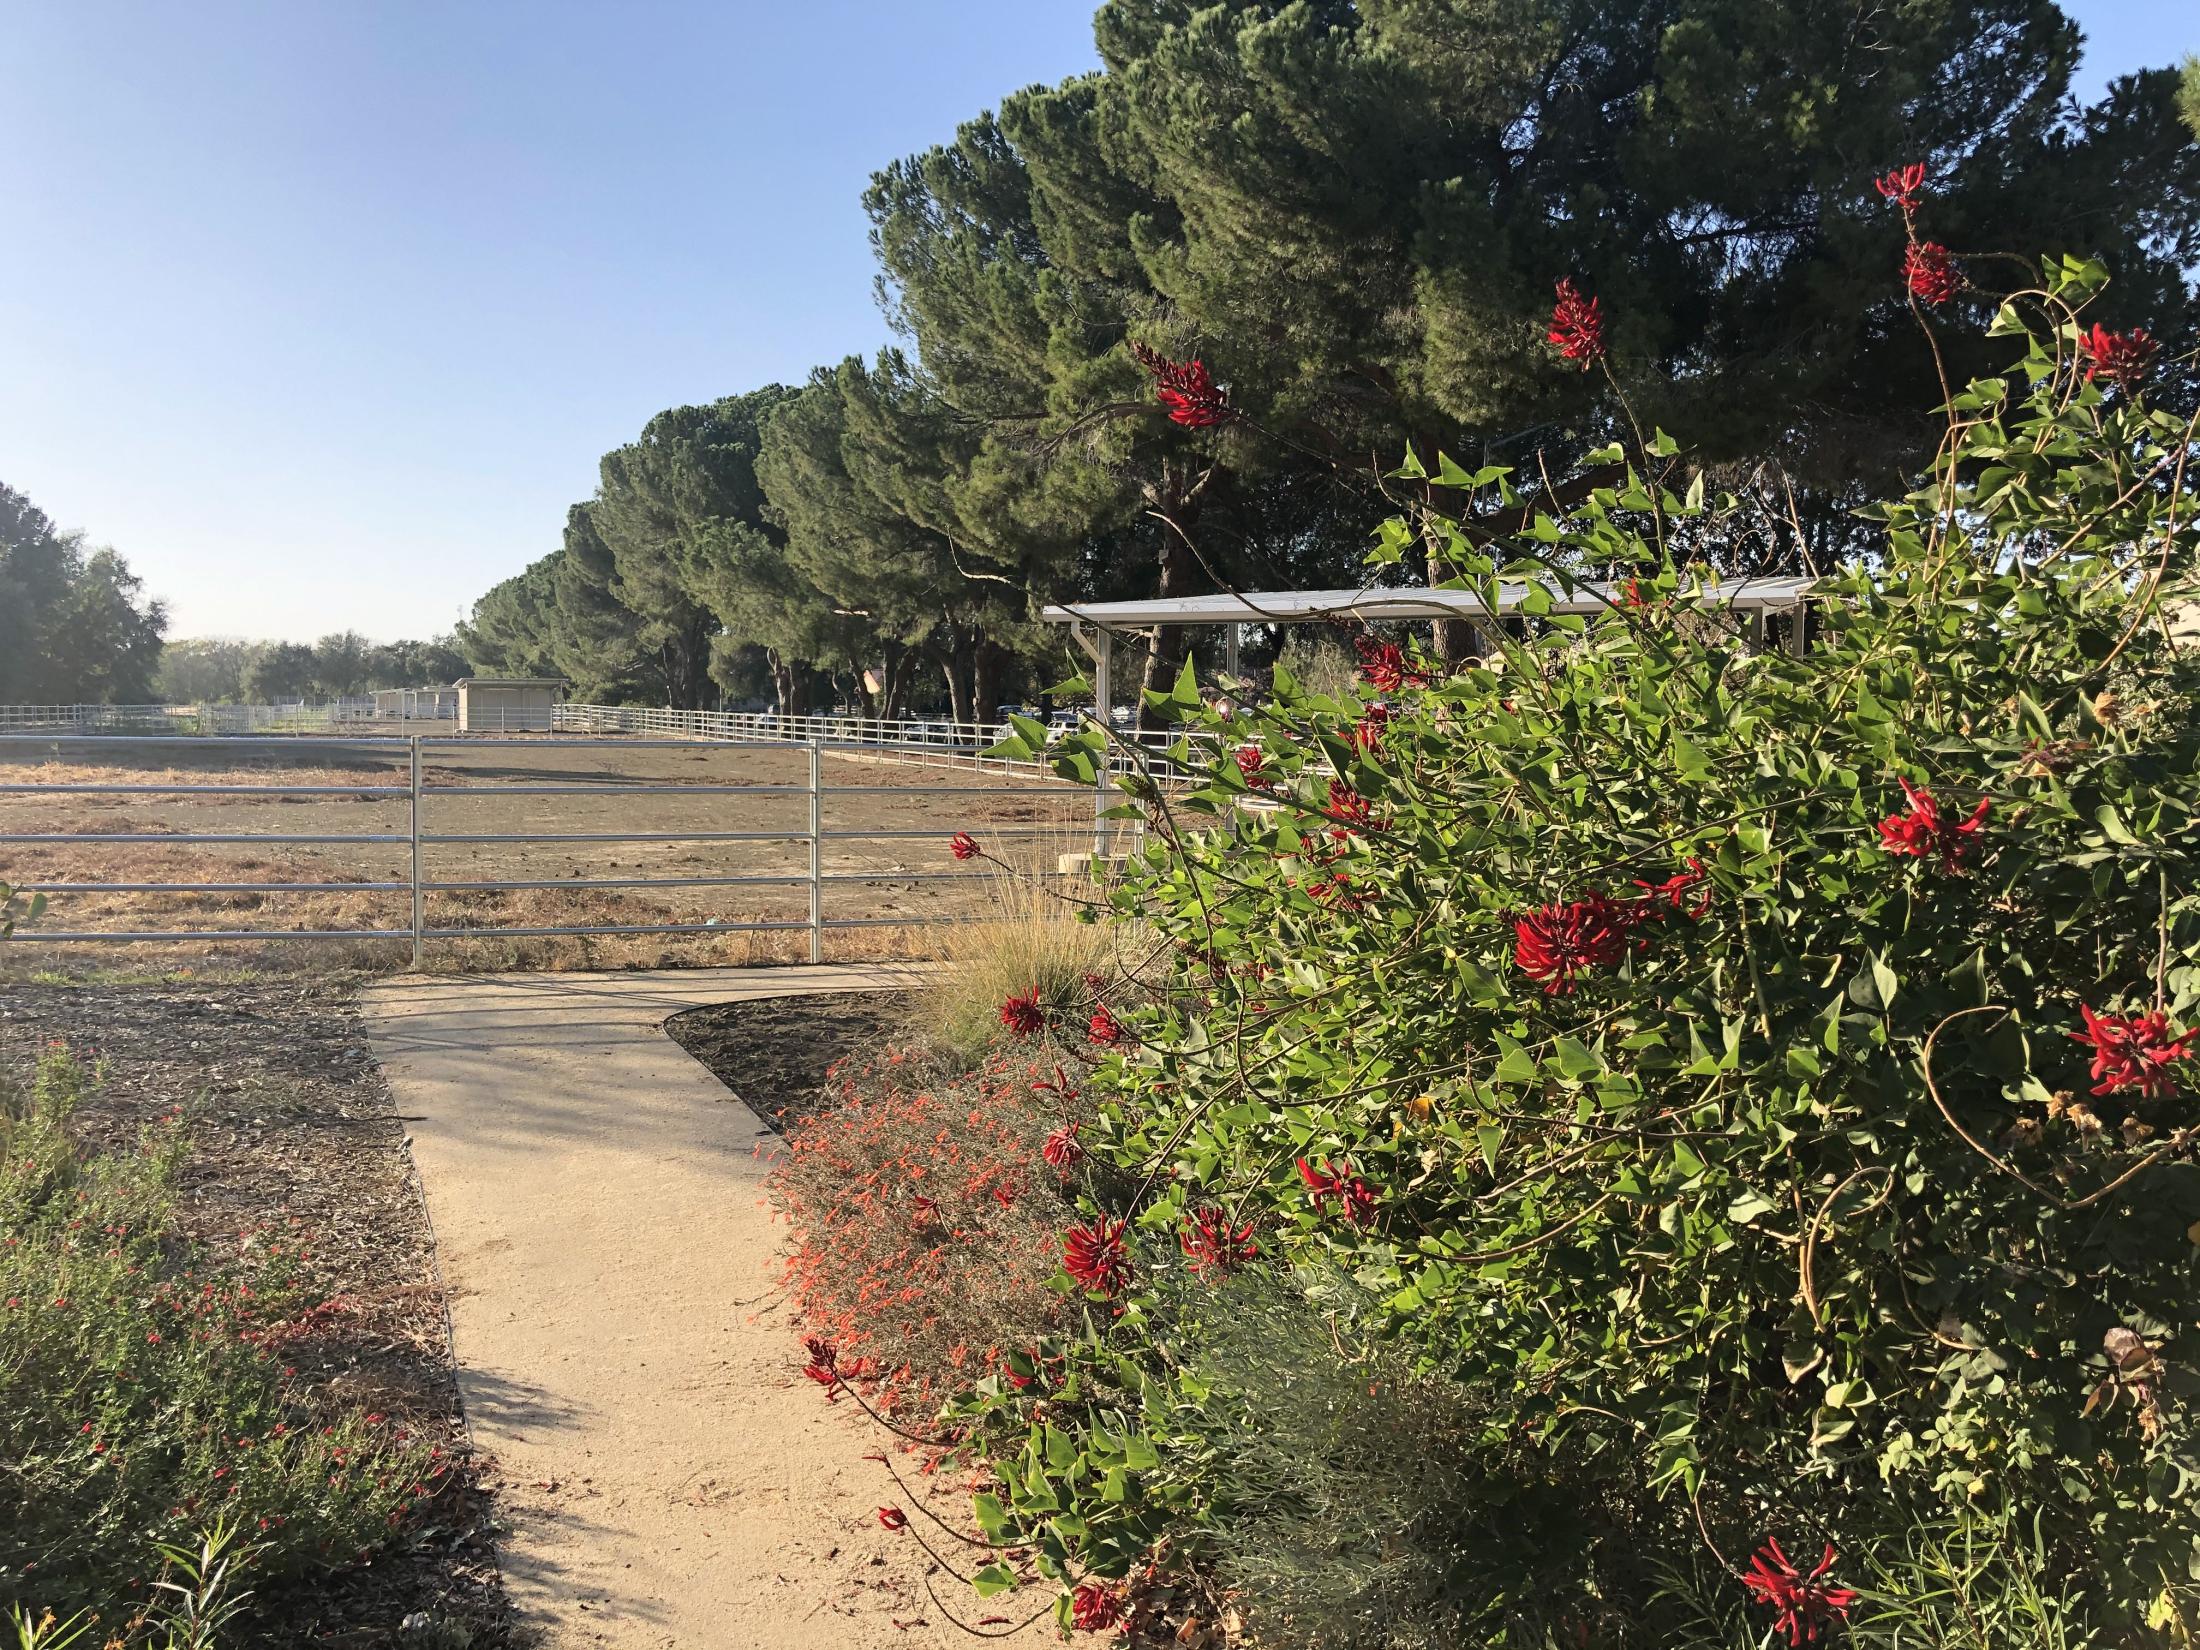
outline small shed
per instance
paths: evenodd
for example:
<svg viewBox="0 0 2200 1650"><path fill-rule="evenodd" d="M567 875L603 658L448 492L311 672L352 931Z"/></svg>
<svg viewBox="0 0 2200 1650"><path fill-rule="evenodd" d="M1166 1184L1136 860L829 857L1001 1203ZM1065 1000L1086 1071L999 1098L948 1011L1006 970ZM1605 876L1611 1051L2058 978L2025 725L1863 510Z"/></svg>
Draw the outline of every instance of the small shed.
<svg viewBox="0 0 2200 1650"><path fill-rule="evenodd" d="M556 704L564 683L554 678L467 677L456 682L458 723L460 732L552 732Z"/></svg>

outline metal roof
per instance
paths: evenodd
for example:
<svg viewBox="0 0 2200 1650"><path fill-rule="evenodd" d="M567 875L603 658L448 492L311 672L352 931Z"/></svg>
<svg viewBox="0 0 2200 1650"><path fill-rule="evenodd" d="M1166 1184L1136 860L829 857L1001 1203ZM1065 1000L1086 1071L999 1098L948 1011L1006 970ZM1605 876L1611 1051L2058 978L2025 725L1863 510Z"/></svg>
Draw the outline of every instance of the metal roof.
<svg viewBox="0 0 2200 1650"><path fill-rule="evenodd" d="M1046 606L1041 616L1049 622L1135 628L1156 624L1303 623L1334 617L1372 621L1486 617L1486 611L1476 593L1457 589L1393 588L1383 589L1231 593L1180 598L1076 603ZM1707 582L1699 591L1702 603L1748 612L1798 608L1817 581L1808 577L1782 576ZM1551 613L1587 615L1614 604L1619 582L1584 580L1570 594L1555 584L1547 586ZM1522 581L1501 584L1497 612L1517 612L1530 587Z"/></svg>

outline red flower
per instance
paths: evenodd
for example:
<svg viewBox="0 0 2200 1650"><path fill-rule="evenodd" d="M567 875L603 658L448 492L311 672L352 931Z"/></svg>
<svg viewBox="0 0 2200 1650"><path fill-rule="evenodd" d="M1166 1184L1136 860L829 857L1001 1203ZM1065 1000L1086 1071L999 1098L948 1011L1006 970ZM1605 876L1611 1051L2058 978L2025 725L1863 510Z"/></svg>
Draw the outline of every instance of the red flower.
<svg viewBox="0 0 2200 1650"><path fill-rule="evenodd" d="M1094 1225L1074 1224L1064 1234L1064 1268L1079 1285L1089 1291L1104 1294L1119 1293L1129 1282L1130 1268L1125 1239L1126 1222L1102 1217Z"/></svg>
<svg viewBox="0 0 2200 1650"><path fill-rule="evenodd" d="M1352 730L1353 743L1362 751L1372 756L1381 754L1383 737L1390 717L1389 707L1378 703L1369 705Z"/></svg>
<svg viewBox="0 0 2200 1650"><path fill-rule="evenodd" d="M1412 667L1402 646L1363 635L1355 639L1362 679L1379 692L1393 695L1408 688L1427 686L1431 679L1428 673Z"/></svg>
<svg viewBox="0 0 2200 1650"><path fill-rule="evenodd" d="M1926 169L1922 163L1912 163L1892 170L1874 180L1877 191L1885 198L1896 203L1907 217L1915 209L1918 194L1924 184Z"/></svg>
<svg viewBox="0 0 2200 1650"><path fill-rule="evenodd" d="M958 861L967 861L978 856L982 851L976 840L966 832L957 832L951 837L949 845L953 857Z"/></svg>
<svg viewBox="0 0 2200 1650"><path fill-rule="evenodd" d="M1096 1044L1113 1045L1121 1041L1125 1034L1123 1028L1104 1003L1096 1007L1091 1017L1088 1029L1089 1039Z"/></svg>
<svg viewBox="0 0 2200 1650"><path fill-rule="evenodd" d="M2131 1016L2099 1015L2081 1003L2086 1031L2067 1034L2094 1050L2090 1075L2097 1081L2091 1092L2097 1096L2133 1091L2150 1100L2175 1091L2178 1083L2170 1067L2194 1053L2188 1045L2200 1032L2197 1027L2171 1037L2166 1016L2161 1010Z"/></svg>
<svg viewBox="0 0 2200 1650"><path fill-rule="evenodd" d="M1960 821L1942 815L1930 791L1912 785L1906 778L1899 780L1910 806L1906 812L1888 815L1879 825L1883 849L1891 855L1921 858L1937 857L1942 871L1959 872L1976 847L1983 822L1992 799L1983 796L1971 815Z"/></svg>
<svg viewBox="0 0 2200 1650"><path fill-rule="evenodd" d="M839 1378L836 1367L837 1353L833 1343L819 1337L805 1337L803 1342L808 1358L804 1373L810 1379L829 1388L837 1385Z"/></svg>
<svg viewBox="0 0 2200 1650"><path fill-rule="evenodd" d="M1953 256L1947 247L1935 242L1914 242L1906 249L1904 272L1909 291L1920 300L1936 305L1949 301L1962 289L1963 281L1954 264Z"/></svg>
<svg viewBox="0 0 2200 1650"><path fill-rule="evenodd" d="M1330 1198L1336 1198L1346 1219L1356 1225L1366 1224L1376 1213L1379 1199L1375 1189L1355 1172L1349 1159L1334 1169L1326 1158L1317 1168L1302 1156L1295 1161L1298 1173L1310 1192L1317 1211L1323 1209Z"/></svg>
<svg viewBox="0 0 2200 1650"><path fill-rule="evenodd" d="M1066 1177L1087 1154L1077 1138L1079 1125L1072 1123L1057 1128L1049 1134L1042 1148L1044 1162Z"/></svg>
<svg viewBox="0 0 2200 1650"><path fill-rule="evenodd" d="M1606 346L1599 300L1582 295L1570 278L1561 278L1556 284L1557 299L1554 306L1548 338L1566 361L1579 363L1585 372L1606 356Z"/></svg>
<svg viewBox="0 0 2200 1650"><path fill-rule="evenodd" d="M877 1518L880 1525L889 1530L899 1530L906 1527L908 1520L903 1510L897 1507L882 1506L877 1509Z"/></svg>
<svg viewBox="0 0 2200 1650"><path fill-rule="evenodd" d="M1123 1606L1120 1597L1112 1590L1097 1583L1087 1582L1074 1587L1071 1596L1071 1622L1076 1631L1099 1632L1115 1625L1122 1618Z"/></svg>
<svg viewBox="0 0 2200 1650"><path fill-rule="evenodd" d="M1345 832L1380 831L1387 828L1386 822L1374 818L1370 801L1344 781L1333 779L1329 783L1325 815Z"/></svg>
<svg viewBox="0 0 2200 1650"><path fill-rule="evenodd" d="M1016 1035L1028 1037L1037 1034L1043 1027L1045 1017L1040 1005L1038 988L1034 987L1028 992L1012 995L1002 1003L999 1013L1001 1023Z"/></svg>
<svg viewBox="0 0 2200 1650"><path fill-rule="evenodd" d="M1653 598L1639 578L1631 576L1620 582L1620 605L1631 608L1644 608L1653 605Z"/></svg>
<svg viewBox="0 0 2200 1650"><path fill-rule="evenodd" d="M2087 381L2103 380L2130 389L2148 373L2158 343L2142 328L2125 333L2113 332L2096 323L2088 334L2081 335L2079 342L2080 355L2086 360Z"/></svg>
<svg viewBox="0 0 2200 1650"><path fill-rule="evenodd" d="M1573 993L1575 977L1593 968L1612 966L1625 956L1628 915L1601 893L1563 903L1546 904L1515 918L1515 957L1520 970L1542 985L1546 994L1563 995Z"/></svg>
<svg viewBox="0 0 2200 1650"><path fill-rule="evenodd" d="M1234 753L1236 765L1247 786L1257 789L1266 788L1271 781L1265 771L1263 753L1257 746L1247 745L1238 748Z"/></svg>
<svg viewBox="0 0 2200 1650"><path fill-rule="evenodd" d="M1186 428L1206 428L1220 424L1230 416L1227 391L1214 384L1204 363L1197 359L1180 363L1139 342L1131 343L1131 353L1156 381L1156 401L1166 409L1170 420Z"/></svg>
<svg viewBox="0 0 2200 1650"><path fill-rule="evenodd" d="M1702 917L1710 908L1711 897L1707 892L1690 904L1688 895L1708 878L1698 857L1690 857L1687 870L1670 876L1657 885L1635 878L1635 886L1643 891L1642 895L1629 903L1629 918L1635 922L1663 920L1674 915L1684 915L1693 920Z"/></svg>
<svg viewBox="0 0 2200 1650"><path fill-rule="evenodd" d="M1844 1619L1857 1596L1853 1590L1823 1581L1838 1555L1829 1543L1819 1564L1806 1574L1798 1570L1785 1555L1776 1539L1768 1539L1740 1580L1757 1601L1775 1608L1774 1631L1784 1632L1791 1647L1818 1641L1822 1627L1836 1617Z"/></svg>
<svg viewBox="0 0 2200 1650"><path fill-rule="evenodd" d="M1204 1277L1226 1274L1258 1257L1258 1248L1252 1237L1254 1227L1249 1221L1233 1228L1225 1211L1216 1206L1205 1206L1195 1211L1191 1223L1180 1231L1180 1245L1197 1273Z"/></svg>

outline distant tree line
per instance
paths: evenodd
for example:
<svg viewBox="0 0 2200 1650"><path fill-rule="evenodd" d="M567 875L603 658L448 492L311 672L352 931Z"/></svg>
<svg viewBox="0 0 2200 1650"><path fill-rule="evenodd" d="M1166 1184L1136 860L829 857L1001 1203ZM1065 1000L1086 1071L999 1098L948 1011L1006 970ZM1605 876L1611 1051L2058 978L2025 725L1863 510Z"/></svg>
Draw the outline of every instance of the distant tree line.
<svg viewBox="0 0 2200 1650"><path fill-rule="evenodd" d="M1510 467L1524 492L1561 500L1598 479L1583 456L1612 438L1608 405L1543 339L1559 276L1598 298L1637 418L1679 434L1726 485L1776 496L1794 530L1758 543L1678 547L1747 569L1800 569L1853 543L1852 504L1917 467L1932 440L1934 387L1902 290L1904 231L1872 177L1911 160L1927 166L1935 221L1958 245L2064 249L2105 257L2118 277L2103 320L2152 327L2171 358L2195 343L2189 271L2200 266L2200 151L2179 115L2200 87L2168 68L2119 79L2090 107L2070 96L2078 30L2048 0L1950 0L1862 10L1782 0L1293 0L1108 0L1095 19L1101 71L1011 95L940 146L880 171L864 198L895 348L708 404L667 410L601 463L594 495L569 509L560 545L480 598L458 641L479 668L565 676L579 695L691 706L733 696L799 709L826 694L887 711L929 701L980 711L1063 670L1035 610L1049 600L1356 584L1387 473L1406 450ZM1170 416L1157 377L1197 360L1215 383L1199 417ZM1984 365L1995 346L1969 323L1940 336L1951 379ZM1969 269L1968 309L2026 277L2014 264ZM1148 671L1172 672L1186 638L1155 636ZM1430 541L1416 573L1446 577L1445 543ZM1500 534L1503 517L1468 517L1467 538ZM1458 502L1431 480L1411 484L1437 505Z"/></svg>
<svg viewBox="0 0 2200 1650"><path fill-rule="evenodd" d="M259 642L220 638L182 640L168 644L160 659L158 680L161 698L171 703L327 701L387 688L447 686L469 672L469 661L452 638L374 643L352 630L326 635L315 643Z"/></svg>

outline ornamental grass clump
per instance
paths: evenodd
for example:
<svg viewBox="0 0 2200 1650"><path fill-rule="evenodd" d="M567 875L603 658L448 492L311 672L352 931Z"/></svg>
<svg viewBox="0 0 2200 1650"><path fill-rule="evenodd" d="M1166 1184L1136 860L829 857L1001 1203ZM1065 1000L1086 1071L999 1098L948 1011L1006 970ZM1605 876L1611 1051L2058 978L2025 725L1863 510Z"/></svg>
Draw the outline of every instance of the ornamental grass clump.
<svg viewBox="0 0 2200 1650"><path fill-rule="evenodd" d="M402 1439L377 1417L326 1408L294 1378L283 1351L312 1327L319 1305L298 1286L289 1257L264 1251L228 1262L183 1241L171 1215L171 1193L189 1147L181 1119L173 1114L131 1145L101 1154L86 1150L70 1129L86 1077L66 1050L49 1049L25 1090L0 1092L0 1600L67 1614L81 1606L102 1612L102 1643L157 1600L163 1547L190 1548L217 1523L250 1544L244 1572L255 1589L357 1562L391 1542L415 1502L434 1493L447 1466L441 1452Z"/></svg>
<svg viewBox="0 0 2200 1650"><path fill-rule="evenodd" d="M2198 599L2194 410L2159 404L2152 340L2091 330L2102 270L2067 258L2015 293L1921 235L1923 177L1882 180L1909 229L1908 275L1888 299L1928 329L1982 320L2009 343L2011 371L1954 389L1940 456L1918 489L1873 508L1873 554L1817 580L1806 614L1754 631L1699 554L1762 525L1707 486L1663 433L1586 456L1604 482L1563 506L1504 473L1409 460L1399 479L1464 507L1500 503L1525 529L1494 544L1434 507L1386 523L1373 559L1436 553L1484 610L1493 668L1367 649L1382 684L1312 695L1279 669L1269 705L1220 719L1190 673L1146 707L1188 733L1178 764L1214 756L1189 786L1131 775L1125 808L1155 825L1112 900L1178 960L1168 985L1113 1013L1124 1034L1085 1086L1099 1104L1079 1139L1121 1194L1081 1207L1071 1229L1125 1233L1084 1358L1118 1401L1048 1405L1038 1483L1025 1444L998 1527L1034 1542L1058 1578L1133 1576L1160 1484L1227 1548L1238 1510L1208 1469L1242 1443L1224 1405L1220 1440L1184 1417L1196 1352L1173 1341L1160 1303L1190 1272L1185 1230L1240 1233L1279 1279L1346 1278L1365 1306L1329 1319L1337 1357L1392 1356L1455 1388L1488 1451L1478 1494L1524 1497L1558 1486L1583 1512L1532 1565L1499 1547L1459 1563L1514 1565L1507 1607L1556 1625L1547 1591L1594 1573L1598 1644L1947 1642L1996 1610L1892 1561L1922 1539L1991 1547L2013 1622L2023 1598L2053 1601L2058 1643L2169 1644L2200 1631L2200 1060L2200 653L2173 640L2173 619ZM1666 1576L1717 1575L1742 1638L1694 1637ZM1610 367L1600 311L1563 291L1552 338L1565 359ZM1063 772L1093 771L1108 735L1089 729L1054 750ZM1524 588L1519 635L1496 622L1501 583ZM1083 1469L1132 1451L1148 1473Z"/></svg>

